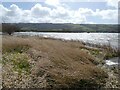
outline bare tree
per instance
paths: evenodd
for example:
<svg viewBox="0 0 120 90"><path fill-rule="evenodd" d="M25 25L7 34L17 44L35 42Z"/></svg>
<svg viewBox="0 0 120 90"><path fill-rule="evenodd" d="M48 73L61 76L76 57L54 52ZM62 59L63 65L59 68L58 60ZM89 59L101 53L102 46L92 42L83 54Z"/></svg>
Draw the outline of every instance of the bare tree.
<svg viewBox="0 0 120 90"><path fill-rule="evenodd" d="M15 32L19 31L21 29L14 24L6 23L2 23L2 32L5 33L9 34L10 35Z"/></svg>

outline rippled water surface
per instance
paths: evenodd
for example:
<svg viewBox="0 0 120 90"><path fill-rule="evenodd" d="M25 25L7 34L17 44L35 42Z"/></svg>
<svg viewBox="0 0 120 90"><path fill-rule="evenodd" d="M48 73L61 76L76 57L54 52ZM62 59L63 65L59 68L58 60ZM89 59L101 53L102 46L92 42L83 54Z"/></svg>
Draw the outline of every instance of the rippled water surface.
<svg viewBox="0 0 120 90"><path fill-rule="evenodd" d="M17 36L22 35L37 36L35 35L39 36L48 37L61 39L70 40L80 40L80 41L92 43L97 44L104 45L102 44L108 45L112 45L110 46L118 48L118 41L119 37L118 39L118 33L52 33L46 32L48 33L44 32L17 32L19 33L14 33L14 35L19 35Z"/></svg>

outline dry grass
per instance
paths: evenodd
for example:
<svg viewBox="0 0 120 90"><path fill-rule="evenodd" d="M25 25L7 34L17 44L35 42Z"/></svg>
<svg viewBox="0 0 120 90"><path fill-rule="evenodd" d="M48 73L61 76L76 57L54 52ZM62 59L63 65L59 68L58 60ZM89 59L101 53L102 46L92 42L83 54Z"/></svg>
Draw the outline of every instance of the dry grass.
<svg viewBox="0 0 120 90"><path fill-rule="evenodd" d="M23 49L23 51L28 49L30 46L28 45L30 45L28 41L24 39L16 37L8 36L3 36L2 43L2 47L3 45L2 50L3 53L8 52L13 52L17 51L18 52L22 52Z"/></svg>
<svg viewBox="0 0 120 90"><path fill-rule="evenodd" d="M29 87L42 87L40 83L39 83L41 79L39 81L39 78L43 78L45 81L45 85L43 86L56 88L63 87L88 87L104 86L105 81L107 76L107 74L96 66L95 62L97 62L95 57L89 53L84 50L89 50L88 48L86 49L86 47L81 42L69 41L64 41L60 40L50 39L35 37L24 38L20 37L8 36L3 36L3 55L6 53L10 54L16 52L21 53L25 53L25 55L28 55L29 59L29 63L31 66L32 67L30 71L31 75L30 77L32 77L29 82L33 82L30 85ZM6 78L2 78L4 79L4 87L8 87L6 83ZM6 70L5 66L4 65L3 70ZM32 81L36 80L36 82L34 82ZM5 72L8 73L10 72Z"/></svg>

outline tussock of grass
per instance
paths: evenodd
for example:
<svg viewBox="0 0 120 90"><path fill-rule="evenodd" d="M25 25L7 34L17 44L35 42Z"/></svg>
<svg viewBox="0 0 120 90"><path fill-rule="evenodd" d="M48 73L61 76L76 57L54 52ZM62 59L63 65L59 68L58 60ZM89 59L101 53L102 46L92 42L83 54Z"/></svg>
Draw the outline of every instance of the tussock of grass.
<svg viewBox="0 0 120 90"><path fill-rule="evenodd" d="M104 71L103 72L100 68L96 67L97 60L94 56L100 54L101 50L94 49L86 47L85 45L80 42L70 41L64 41L60 40L50 39L35 37L28 37L24 38L11 36L4 36L3 39L3 59L5 64L4 65L3 70L7 71L8 68L4 68L8 65L16 68L15 69L15 70L20 69L18 70L26 71L30 71L30 76L28 76L32 78L27 81L31 82L30 86L27 86L29 84L26 84L26 88L27 87L39 87L45 86L46 88L50 87L51 88L62 88L80 87L78 88L85 87L95 87L95 85L99 87L105 86L104 85L106 81L107 75ZM8 87L6 83L7 78L4 78L4 87ZM8 74L10 73L8 72L4 72ZM10 70L13 71L14 73L14 70Z"/></svg>
<svg viewBox="0 0 120 90"><path fill-rule="evenodd" d="M31 46L27 43L30 43L28 41L21 38L13 37L9 36L9 37L4 36L6 37L3 36L2 43L2 47L3 45L2 50L3 53L8 52L17 52L21 53L27 51L30 47Z"/></svg>

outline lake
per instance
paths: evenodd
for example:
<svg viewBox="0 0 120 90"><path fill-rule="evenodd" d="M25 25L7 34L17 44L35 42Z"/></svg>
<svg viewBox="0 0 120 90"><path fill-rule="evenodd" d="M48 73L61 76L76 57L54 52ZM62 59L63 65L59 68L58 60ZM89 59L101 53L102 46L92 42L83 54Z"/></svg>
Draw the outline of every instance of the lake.
<svg viewBox="0 0 120 90"><path fill-rule="evenodd" d="M89 43L103 45L110 45L114 48L118 48L118 44L119 38L118 37L118 33L58 33L44 32L17 32L13 34L19 36L23 35L34 36L38 36L47 37L60 39L67 40L77 40Z"/></svg>

